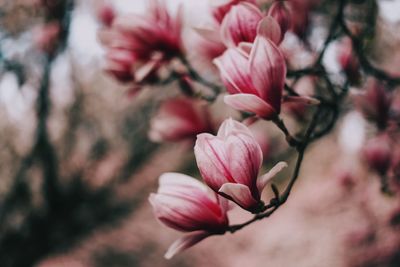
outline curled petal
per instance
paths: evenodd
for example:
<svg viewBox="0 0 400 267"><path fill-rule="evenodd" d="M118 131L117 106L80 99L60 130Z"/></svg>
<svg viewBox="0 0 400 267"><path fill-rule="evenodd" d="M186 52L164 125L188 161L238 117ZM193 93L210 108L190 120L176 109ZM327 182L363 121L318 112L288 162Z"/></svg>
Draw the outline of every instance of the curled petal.
<svg viewBox="0 0 400 267"><path fill-rule="evenodd" d="M253 113L263 118L268 119L272 119L277 113L273 107L269 104L256 95L248 94L236 94L234 95L228 95L224 97L224 102L228 105L238 110Z"/></svg>
<svg viewBox="0 0 400 267"><path fill-rule="evenodd" d="M263 16L260 10L254 5L244 2L237 5L233 6L229 12L225 17L222 22L221 27L221 37L224 44L228 47L233 47L237 46L241 42L253 42L256 36L257 32L257 26L259 22Z"/></svg>
<svg viewBox="0 0 400 267"><path fill-rule="evenodd" d="M225 138L229 136L230 134L235 133L244 133L249 135L252 136L252 132L250 131L248 127L247 127L242 123L240 123L236 121L231 118L229 118L222 123L218 131L217 136L221 138Z"/></svg>
<svg viewBox="0 0 400 267"><path fill-rule="evenodd" d="M193 246L201 241L205 238L211 235L208 233L204 231L196 231L194 232L186 235L182 237L177 240L170 246L168 250L164 256L166 259L170 259L175 255Z"/></svg>
<svg viewBox="0 0 400 267"><path fill-rule="evenodd" d="M240 206L245 209L250 210L256 206L257 206L258 202L254 199L248 187L244 185L235 183L226 183L219 189L219 193L227 197L236 203Z"/></svg>
<svg viewBox="0 0 400 267"><path fill-rule="evenodd" d="M269 16L267 16L261 20L258 26L258 35L264 36L265 37L269 39L273 42L278 45L280 44L283 38L282 32L280 27L278 23L273 17Z"/></svg>
<svg viewBox="0 0 400 267"><path fill-rule="evenodd" d="M228 159L229 168L232 175L234 179L237 183L247 186L250 190L253 197L254 198L259 200L260 196L256 186L257 177L263 158L262 151L259 145L253 136L254 135L250 135L241 133L232 133L226 140L226 152Z"/></svg>
<svg viewBox="0 0 400 267"><path fill-rule="evenodd" d="M258 179L257 183L257 187L260 193L262 191L270 180L278 173L284 168L285 168L288 166L286 162L279 162L268 172Z"/></svg>

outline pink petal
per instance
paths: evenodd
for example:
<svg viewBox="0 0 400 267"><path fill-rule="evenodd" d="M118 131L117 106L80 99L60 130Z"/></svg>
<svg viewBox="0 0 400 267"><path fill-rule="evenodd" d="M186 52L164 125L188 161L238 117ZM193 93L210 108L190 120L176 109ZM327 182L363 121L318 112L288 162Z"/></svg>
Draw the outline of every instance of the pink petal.
<svg viewBox="0 0 400 267"><path fill-rule="evenodd" d="M233 183L225 183L219 190L219 192L223 195L228 197L233 201L243 208L246 209L250 209L255 206L256 206L258 202L252 197L250 190L247 186L241 184Z"/></svg>
<svg viewBox="0 0 400 267"><path fill-rule="evenodd" d="M278 173L284 168L285 168L288 166L286 162L279 162L267 173L258 179L257 183L257 187L260 193L261 193L269 181Z"/></svg>
<svg viewBox="0 0 400 267"><path fill-rule="evenodd" d="M217 134L218 137L223 139L227 137L231 134L236 133L244 133L249 135L252 136L252 132L244 124L234 120L231 118L227 119L221 124Z"/></svg>
<svg viewBox="0 0 400 267"><path fill-rule="evenodd" d="M184 174L172 172L168 172L170 173L165 173L161 175L159 179L159 183L160 187L163 186L188 186L195 187L205 192L207 192L207 188L204 184L190 176Z"/></svg>
<svg viewBox="0 0 400 267"><path fill-rule="evenodd" d="M259 97L255 95L249 94L237 94L233 95L228 95L224 97L224 102L228 105L238 110L253 113L265 119L272 119L277 113L273 107Z"/></svg>
<svg viewBox="0 0 400 267"><path fill-rule="evenodd" d="M263 36L269 39L276 44L279 45L282 40L282 34L281 29L278 23L273 17L269 16L263 18L260 22L258 26L258 35Z"/></svg>
<svg viewBox="0 0 400 267"><path fill-rule="evenodd" d="M253 48L253 43L245 42L241 42L238 46L239 51L247 57L245 58L249 58L249 56L251 52L252 46Z"/></svg>
<svg viewBox="0 0 400 267"><path fill-rule="evenodd" d="M232 48L225 51L223 55L215 59L214 63L218 68L220 72L222 80L227 89L230 94L242 93L246 93L257 94L257 90L254 88L249 71L248 64L248 59L243 52L236 48Z"/></svg>
<svg viewBox="0 0 400 267"><path fill-rule="evenodd" d="M260 10L255 6L246 2L233 6L226 16L224 18L221 25L221 38L223 43L228 47L233 47L237 46L241 42L253 42L256 36L257 32L257 26L259 22L263 16Z"/></svg>
<svg viewBox="0 0 400 267"><path fill-rule="evenodd" d="M218 190L223 183L230 182L235 182L228 168L227 158L224 146L224 142L218 138L210 134L201 134L197 136L196 143L194 149L197 164L203 178L207 185L211 187L214 191L218 191Z"/></svg>
<svg viewBox="0 0 400 267"><path fill-rule="evenodd" d="M192 233L191 233L184 236L177 240L170 246L168 250L164 256L166 259L170 259L175 255L193 246L201 241L207 237L211 234L204 231L197 231Z"/></svg>
<svg viewBox="0 0 400 267"><path fill-rule="evenodd" d="M260 96L263 99L274 108L278 114L280 111L282 93L284 86L286 74L286 66L284 57L278 47L270 40L262 36L258 36L255 41L253 48L250 55L250 73L252 73L252 81Z"/></svg>
<svg viewBox="0 0 400 267"><path fill-rule="evenodd" d="M235 133L226 138L226 152L228 159L229 169L233 177L236 182L247 186L250 190L253 197L257 199L260 197L256 184L257 180L258 173L261 166L263 156L262 155L262 151L259 145L252 135L245 134L241 133Z"/></svg>

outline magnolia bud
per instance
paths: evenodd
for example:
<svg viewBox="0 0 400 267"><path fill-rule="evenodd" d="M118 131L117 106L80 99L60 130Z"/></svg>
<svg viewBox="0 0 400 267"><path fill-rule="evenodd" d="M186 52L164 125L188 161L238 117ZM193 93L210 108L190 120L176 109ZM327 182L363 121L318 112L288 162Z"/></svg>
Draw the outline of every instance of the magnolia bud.
<svg viewBox="0 0 400 267"><path fill-rule="evenodd" d="M291 26L291 15L288 7L287 6L288 3L285 1L275 1L271 6L268 12L268 15L273 17L278 23L281 29L281 33L283 36L286 32Z"/></svg>
<svg viewBox="0 0 400 267"><path fill-rule="evenodd" d="M367 163L371 169L377 172L381 175L385 175L390 166L392 156L390 142L389 137L385 135L381 135L373 138L367 141L366 145L363 151L364 157Z"/></svg>

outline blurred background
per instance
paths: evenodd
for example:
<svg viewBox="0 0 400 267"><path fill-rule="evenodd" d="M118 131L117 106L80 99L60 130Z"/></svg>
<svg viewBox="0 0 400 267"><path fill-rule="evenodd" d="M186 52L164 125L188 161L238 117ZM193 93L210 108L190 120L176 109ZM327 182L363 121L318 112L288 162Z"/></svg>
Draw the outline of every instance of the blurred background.
<svg viewBox="0 0 400 267"><path fill-rule="evenodd" d="M344 110L336 126L329 135L313 144L307 153L300 177L288 202L270 218L257 222L234 234L212 237L168 261L163 256L167 248L180 234L159 224L153 215L148 199L149 193L157 191L158 177L164 172L177 171L199 177L190 141L161 144L150 141L148 135L151 120L163 99L177 91L175 84L145 88L133 96L128 88L112 79L103 69L105 51L98 40L97 33L102 26L100 11L105 4L111 5L117 14L132 12L145 15L145 0L118 0L106 2L94 0L58 1L24 0L0 0L0 267L60 267L199 266L228 267L250 266L302 266L306 267L337 266L400 266L400 197L389 197L380 191L379 179L369 172L359 154L371 127L358 111ZM374 38L369 51L378 65L394 73L400 73L400 0L381 0L376 2L378 21ZM201 26L208 15L208 1L190 1L166 0L170 11L176 10L179 3L184 5L184 42L190 60L203 75L218 82L216 71L201 59L195 45L197 41L193 27ZM335 1L321 1L311 13L312 29L309 40L318 47L324 41ZM281 152L284 139L268 122L263 122L264 132L269 141L266 160L277 161L272 154ZM330 71L337 72L338 64L335 60L335 44L328 48L324 62ZM53 30L46 22L55 18L62 24L57 44L47 42ZM243 222L252 216L235 208L231 213L233 223ZM283 184L290 173L291 168L277 178ZM222 110L221 116L236 116L232 110ZM291 163L294 158L290 153L284 157ZM287 118L290 129L297 127Z"/></svg>

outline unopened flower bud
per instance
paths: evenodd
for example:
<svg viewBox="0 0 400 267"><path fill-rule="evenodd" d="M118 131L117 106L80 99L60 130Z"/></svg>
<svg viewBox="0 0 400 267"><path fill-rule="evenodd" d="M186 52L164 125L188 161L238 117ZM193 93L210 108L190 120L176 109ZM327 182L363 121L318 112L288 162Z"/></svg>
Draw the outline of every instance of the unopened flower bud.
<svg viewBox="0 0 400 267"><path fill-rule="evenodd" d="M388 136L384 135L380 135L373 138L368 141L367 142L363 150L363 154L366 161L369 167L381 175L385 175L390 166L392 156L392 152Z"/></svg>
<svg viewBox="0 0 400 267"><path fill-rule="evenodd" d="M285 1L275 1L271 6L269 10L268 11L268 15L273 17L278 23L281 29L281 31L282 37L286 32L291 26L291 16L290 11L287 5L289 3Z"/></svg>

